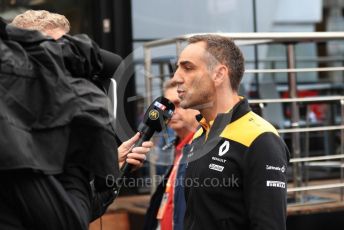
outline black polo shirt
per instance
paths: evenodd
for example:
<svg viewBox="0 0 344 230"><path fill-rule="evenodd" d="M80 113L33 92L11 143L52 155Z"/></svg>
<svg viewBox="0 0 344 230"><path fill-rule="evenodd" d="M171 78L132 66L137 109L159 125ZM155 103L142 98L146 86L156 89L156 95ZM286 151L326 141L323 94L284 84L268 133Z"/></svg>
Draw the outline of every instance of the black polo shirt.
<svg viewBox="0 0 344 230"><path fill-rule="evenodd" d="M272 125L250 110L247 100L243 98L230 112L218 115L215 120L208 125L204 119L200 120L201 126L195 135L188 154L186 174L184 183L187 206L184 224L184 228L189 230L196 229L229 229L233 230L258 229L267 230L271 229L282 230L286 228L286 195L287 183L286 170L289 157L288 149Z"/></svg>

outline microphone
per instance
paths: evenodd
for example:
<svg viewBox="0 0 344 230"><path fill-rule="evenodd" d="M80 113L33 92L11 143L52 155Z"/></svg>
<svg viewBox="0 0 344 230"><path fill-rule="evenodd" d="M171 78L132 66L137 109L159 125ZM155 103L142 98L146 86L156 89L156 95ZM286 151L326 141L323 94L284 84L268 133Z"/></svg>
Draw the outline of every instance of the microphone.
<svg viewBox="0 0 344 230"><path fill-rule="evenodd" d="M139 126L138 130L140 133L140 138L133 147L138 147L142 146L142 143L149 140L155 132L160 132L167 124L170 120L173 114L175 108L174 104L164 97L160 96L152 102L145 113L143 120ZM118 178L123 178L132 170L133 166L125 162L120 171L120 177Z"/></svg>

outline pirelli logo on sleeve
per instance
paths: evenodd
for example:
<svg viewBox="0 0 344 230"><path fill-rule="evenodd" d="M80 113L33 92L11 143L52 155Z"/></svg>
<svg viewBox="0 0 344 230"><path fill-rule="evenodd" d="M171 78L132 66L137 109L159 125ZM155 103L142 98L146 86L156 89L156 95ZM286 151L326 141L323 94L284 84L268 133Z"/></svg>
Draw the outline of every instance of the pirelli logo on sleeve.
<svg viewBox="0 0 344 230"><path fill-rule="evenodd" d="M270 180L266 181L266 186L269 187L285 188L285 182L277 181L268 181Z"/></svg>

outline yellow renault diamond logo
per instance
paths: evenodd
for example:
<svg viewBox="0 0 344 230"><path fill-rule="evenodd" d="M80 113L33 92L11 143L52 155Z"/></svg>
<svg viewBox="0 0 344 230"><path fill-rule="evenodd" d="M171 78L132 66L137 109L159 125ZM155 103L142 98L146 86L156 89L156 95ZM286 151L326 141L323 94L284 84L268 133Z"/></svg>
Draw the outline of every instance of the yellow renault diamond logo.
<svg viewBox="0 0 344 230"><path fill-rule="evenodd" d="M156 110L154 109L150 111L149 114L149 118L152 120L157 120L159 117L159 112Z"/></svg>

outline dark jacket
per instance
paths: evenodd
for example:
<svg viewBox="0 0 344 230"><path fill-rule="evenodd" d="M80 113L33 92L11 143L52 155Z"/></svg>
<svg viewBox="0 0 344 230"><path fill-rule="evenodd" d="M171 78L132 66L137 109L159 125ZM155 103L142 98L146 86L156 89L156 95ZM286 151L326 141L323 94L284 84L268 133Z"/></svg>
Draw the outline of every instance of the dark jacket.
<svg viewBox="0 0 344 230"><path fill-rule="evenodd" d="M173 230L183 230L183 223L186 204L185 206L184 185L184 180L186 161L185 163L186 157L185 152L188 152L188 146L183 147L183 155L178 167L176 178L176 183L174 189L174 196L173 203L175 211L173 217ZM166 189L166 185L173 166L171 166L163 177L162 181L157 188L150 201L150 204L145 216L144 230L154 230L157 228L158 222L156 217L160 206L163 195Z"/></svg>
<svg viewBox="0 0 344 230"><path fill-rule="evenodd" d="M110 101L106 94L99 89L92 83L92 79L102 68L102 62L97 45L85 35L73 36L64 36L57 41L43 35L36 31L24 30L8 25L0 20L0 128L1 132L0 145L0 170L30 169L47 174L58 174L62 172L64 167L75 165L80 166L98 177L105 179L107 175L117 178L118 170L117 149L113 124L113 115L109 106Z"/></svg>
<svg viewBox="0 0 344 230"><path fill-rule="evenodd" d="M204 120L200 122L202 126L196 133L187 157L187 165L185 179L185 193L187 206L185 215L184 228L190 230L212 229L227 230L282 230L286 228L286 209L287 181L286 170L289 158L289 153L284 143L273 126L250 110L246 99L242 99L229 113L219 114L210 129L205 125Z"/></svg>

